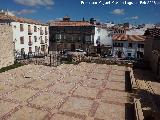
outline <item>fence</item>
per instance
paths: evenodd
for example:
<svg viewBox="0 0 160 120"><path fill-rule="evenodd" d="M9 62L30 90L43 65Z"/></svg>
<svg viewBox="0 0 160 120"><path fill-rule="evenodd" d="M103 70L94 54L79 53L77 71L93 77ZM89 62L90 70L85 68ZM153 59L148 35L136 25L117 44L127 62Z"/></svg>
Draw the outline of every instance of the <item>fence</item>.
<svg viewBox="0 0 160 120"><path fill-rule="evenodd" d="M42 58L46 56L48 54L44 53L31 52L27 54L20 52L15 52L15 59L17 60L21 60L33 58Z"/></svg>
<svg viewBox="0 0 160 120"><path fill-rule="evenodd" d="M42 65L51 66L55 66L53 67L60 65L61 63L61 58L62 58L60 54L58 52L50 51L49 54L39 53L33 53L23 54L19 53L15 55L15 59L23 64L29 64Z"/></svg>

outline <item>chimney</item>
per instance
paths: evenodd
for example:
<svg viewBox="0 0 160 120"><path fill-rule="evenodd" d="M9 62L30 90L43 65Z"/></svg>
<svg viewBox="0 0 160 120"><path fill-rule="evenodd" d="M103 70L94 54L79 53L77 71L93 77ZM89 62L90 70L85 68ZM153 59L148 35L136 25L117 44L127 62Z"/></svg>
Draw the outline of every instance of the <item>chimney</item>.
<svg viewBox="0 0 160 120"><path fill-rule="evenodd" d="M82 21L85 21L84 16Z"/></svg>
<svg viewBox="0 0 160 120"><path fill-rule="evenodd" d="M63 18L63 21L68 22L70 21L70 17L66 16Z"/></svg>
<svg viewBox="0 0 160 120"><path fill-rule="evenodd" d="M90 20L90 24L94 24L94 18L91 18Z"/></svg>

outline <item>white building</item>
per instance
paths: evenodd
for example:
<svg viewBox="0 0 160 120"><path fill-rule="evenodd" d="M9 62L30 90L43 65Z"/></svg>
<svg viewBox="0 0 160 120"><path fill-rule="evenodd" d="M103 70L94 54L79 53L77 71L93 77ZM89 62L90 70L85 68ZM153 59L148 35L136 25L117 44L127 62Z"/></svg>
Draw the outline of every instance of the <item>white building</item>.
<svg viewBox="0 0 160 120"><path fill-rule="evenodd" d="M43 24L37 21L29 19L21 18L17 18L19 17L14 16L8 12L1 11L0 14L0 24L8 24L12 26L13 36L14 47L16 52L20 53L22 52L26 54L35 52L36 53L46 53L48 52L49 40L49 29L47 24Z"/></svg>
<svg viewBox="0 0 160 120"><path fill-rule="evenodd" d="M94 42L94 46L97 46L99 43L101 47L102 45L105 46L112 46L112 32L114 31L110 31L108 28L108 27L101 25L97 25L95 28Z"/></svg>
<svg viewBox="0 0 160 120"><path fill-rule="evenodd" d="M156 26L153 24L143 24L145 25L140 25L142 26L138 28L134 27L133 27L126 31L126 34L129 35L144 35L145 31L149 28L153 28Z"/></svg>
<svg viewBox="0 0 160 120"><path fill-rule="evenodd" d="M127 35L144 35L144 33L146 29L134 29L136 28L128 30L126 32Z"/></svg>
<svg viewBox="0 0 160 120"><path fill-rule="evenodd" d="M144 45L145 37L141 35L128 35L122 34L120 35L113 35L112 40L113 38L113 56L117 58L124 58L128 57L137 58L143 58L144 54Z"/></svg>
<svg viewBox="0 0 160 120"><path fill-rule="evenodd" d="M115 26L115 24L111 22L106 22L108 23L103 23L109 28L110 28L114 26Z"/></svg>

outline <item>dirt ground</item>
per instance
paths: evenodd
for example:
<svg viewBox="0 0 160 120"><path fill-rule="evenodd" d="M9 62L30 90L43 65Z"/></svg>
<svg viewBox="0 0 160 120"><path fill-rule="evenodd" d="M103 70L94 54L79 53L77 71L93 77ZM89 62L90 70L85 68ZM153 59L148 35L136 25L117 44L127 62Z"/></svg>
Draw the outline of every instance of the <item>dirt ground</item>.
<svg viewBox="0 0 160 120"><path fill-rule="evenodd" d="M0 119L7 120L124 120L128 117L126 109L129 103L128 98L128 94L125 90L125 73L126 67L122 67L118 66L101 64L89 63L81 63L77 65L66 64L56 67L50 67L34 65L28 65L17 68L4 73L0 73Z"/></svg>

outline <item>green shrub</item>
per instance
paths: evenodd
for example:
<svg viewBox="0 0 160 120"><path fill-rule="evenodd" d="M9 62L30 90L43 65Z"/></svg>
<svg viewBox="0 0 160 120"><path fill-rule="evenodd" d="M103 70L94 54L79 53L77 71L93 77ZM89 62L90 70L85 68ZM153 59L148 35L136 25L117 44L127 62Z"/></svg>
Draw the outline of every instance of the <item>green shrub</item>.
<svg viewBox="0 0 160 120"><path fill-rule="evenodd" d="M0 73L13 69L17 68L21 66L22 66L22 64L17 62L16 60L14 63L15 64L5 67L4 67L0 69Z"/></svg>

